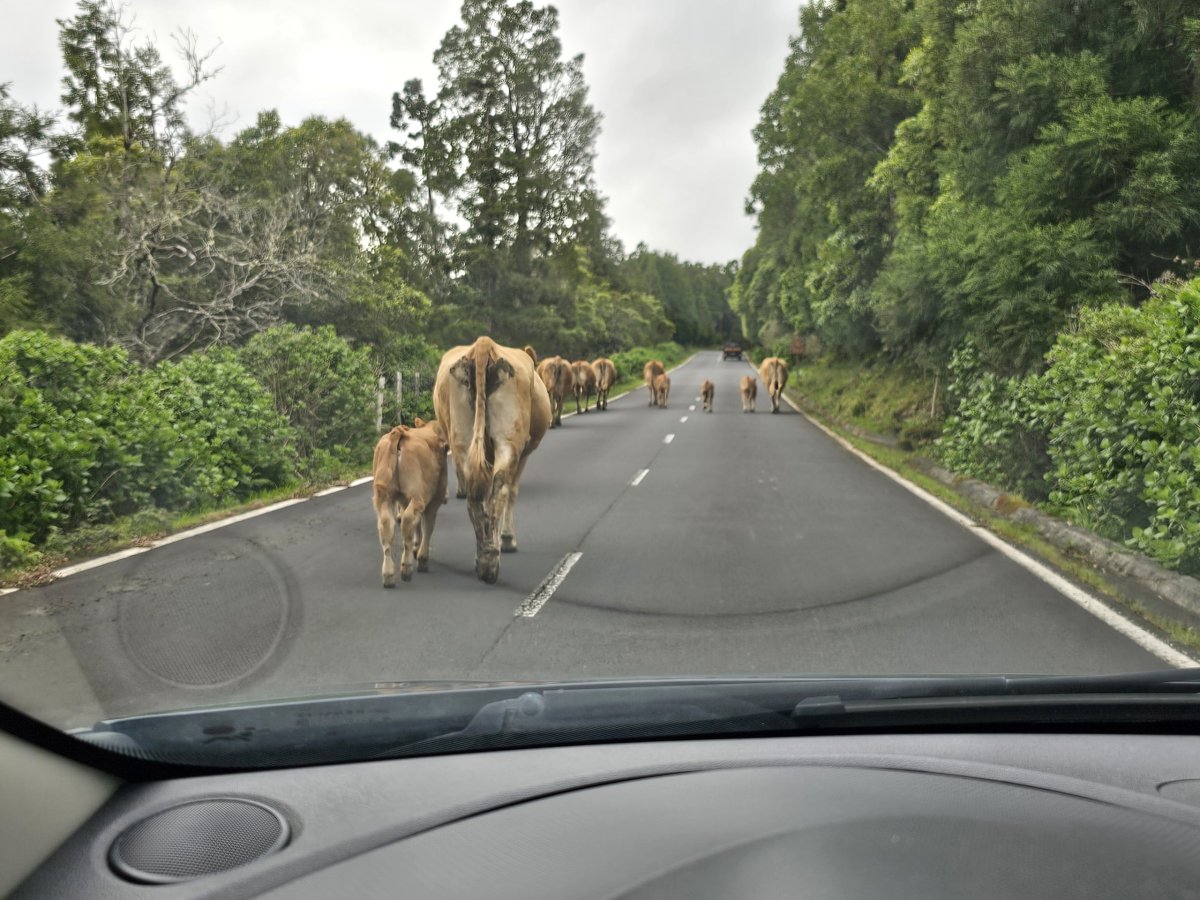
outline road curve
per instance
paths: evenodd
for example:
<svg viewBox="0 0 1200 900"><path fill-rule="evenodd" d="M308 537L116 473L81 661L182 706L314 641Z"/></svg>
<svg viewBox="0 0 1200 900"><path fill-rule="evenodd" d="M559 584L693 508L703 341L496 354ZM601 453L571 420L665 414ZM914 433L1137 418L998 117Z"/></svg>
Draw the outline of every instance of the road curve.
<svg viewBox="0 0 1200 900"><path fill-rule="evenodd" d="M53 584L0 597L0 698L67 728L110 716L238 699L297 696L342 686L428 680L570 679L614 676L797 673L1080 673L1162 669L1163 662L1116 632L962 527L850 454L788 407L772 416L761 388L758 413L742 414L736 385L747 366L706 351L673 373L670 408L649 408L641 388L610 404L609 410L572 416L547 436L528 464L516 513L520 553L502 557L499 583L489 587L473 578L473 536L463 503L452 499L438 519L429 572L394 590L383 590L369 484L340 491L65 578ZM698 388L706 377L716 384L714 412L701 411Z"/></svg>

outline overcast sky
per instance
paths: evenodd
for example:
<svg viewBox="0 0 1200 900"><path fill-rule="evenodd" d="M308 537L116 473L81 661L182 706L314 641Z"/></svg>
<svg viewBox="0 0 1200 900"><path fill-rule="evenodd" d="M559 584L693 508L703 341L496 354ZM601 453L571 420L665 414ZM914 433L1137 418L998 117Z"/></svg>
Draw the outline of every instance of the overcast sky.
<svg viewBox="0 0 1200 900"><path fill-rule="evenodd" d="M592 103L603 117L595 170L616 234L630 250L640 241L698 262L722 262L739 257L753 240L753 222L743 212L744 199L757 168L751 131L762 103L782 70L789 35L796 31L798 0L559 0L560 34L566 55L585 54L584 71ZM250 124L261 109L277 108L286 124L296 124L310 114L345 118L381 142L389 139L390 97L408 78L422 77L428 90L437 84L431 57L445 32L458 21L459 3L448 0L347 0L319 3L308 0L207 0L186 4L173 0L128 0L138 27L154 38L167 60L175 61L171 35L181 26L193 29L202 48L221 42L213 61L223 69L188 109L194 128L206 122L211 108L226 112L225 137ZM74 15L75 0L43 0L9 5L0 39L0 82L8 82L17 101L57 110L63 72L54 20Z"/></svg>

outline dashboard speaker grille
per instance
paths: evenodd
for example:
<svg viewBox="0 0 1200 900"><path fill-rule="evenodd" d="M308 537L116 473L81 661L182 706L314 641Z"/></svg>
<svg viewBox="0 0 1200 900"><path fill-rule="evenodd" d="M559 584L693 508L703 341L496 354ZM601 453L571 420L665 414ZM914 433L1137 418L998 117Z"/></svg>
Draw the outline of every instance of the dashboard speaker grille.
<svg viewBox="0 0 1200 900"><path fill-rule="evenodd" d="M206 798L174 806L140 821L123 832L112 845L109 862L118 874L132 881L157 884L184 881L228 870L255 860L281 849L289 838L289 829L286 819L276 810L259 802L236 798Z"/></svg>

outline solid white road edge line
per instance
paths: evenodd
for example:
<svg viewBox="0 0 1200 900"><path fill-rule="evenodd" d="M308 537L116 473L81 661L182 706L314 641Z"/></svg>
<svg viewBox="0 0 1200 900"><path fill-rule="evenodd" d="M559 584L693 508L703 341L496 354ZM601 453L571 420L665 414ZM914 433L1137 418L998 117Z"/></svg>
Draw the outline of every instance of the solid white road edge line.
<svg viewBox="0 0 1200 900"><path fill-rule="evenodd" d="M963 527L1097 618L1144 649L1171 665L1178 667L1196 666L1198 660L1182 652L1113 610L1100 600L974 521L967 516L875 460L834 432L808 415L785 394L784 398L793 409L848 451Z"/></svg>
<svg viewBox="0 0 1200 900"><path fill-rule="evenodd" d="M672 433L669 433L664 437L663 442L665 444L670 444L673 440L676 434Z"/></svg>
<svg viewBox="0 0 1200 900"><path fill-rule="evenodd" d="M632 487L640 484L648 474L650 470L648 469L643 469L638 472L630 483Z"/></svg>
<svg viewBox="0 0 1200 900"><path fill-rule="evenodd" d="M514 617L523 617L530 618L534 617L550 598L565 579L569 572L582 556L582 552L574 551L567 554L543 581L535 591L528 597L514 613Z"/></svg>

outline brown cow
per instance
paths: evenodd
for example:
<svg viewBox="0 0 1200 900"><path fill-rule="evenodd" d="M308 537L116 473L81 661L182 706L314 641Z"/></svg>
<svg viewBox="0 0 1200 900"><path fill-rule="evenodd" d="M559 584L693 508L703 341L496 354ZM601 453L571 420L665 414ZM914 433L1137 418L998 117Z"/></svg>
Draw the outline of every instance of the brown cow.
<svg viewBox="0 0 1200 900"><path fill-rule="evenodd" d="M472 345L453 348L443 356L435 383L434 405L439 425L445 434L457 473L466 486L468 511L476 536L475 571L485 583L495 583L499 575L499 553L516 551L515 510L521 476L529 455L536 449L548 429L551 417L550 396L525 351L501 346L485 335Z"/></svg>
<svg viewBox="0 0 1200 900"><path fill-rule="evenodd" d="M663 363L658 360L651 360L645 364L643 372L644 380L649 391L649 401L648 405L652 406L656 404L657 397L654 385L657 377L665 373L665 368Z"/></svg>
<svg viewBox="0 0 1200 900"><path fill-rule="evenodd" d="M592 365L597 377L597 410L607 410L608 396L611 389L615 384L617 379L617 371L615 365L611 359L602 357L593 361Z"/></svg>
<svg viewBox="0 0 1200 900"><path fill-rule="evenodd" d="M583 403L582 413L587 413L591 397L596 388L597 376L592 364L585 360L578 360L570 364L574 378L574 393L577 414L581 412L580 408L581 396Z"/></svg>
<svg viewBox="0 0 1200 900"><path fill-rule="evenodd" d="M664 373L656 376L654 382L655 403L661 408L667 408L671 382L669 376Z"/></svg>
<svg viewBox="0 0 1200 900"><path fill-rule="evenodd" d="M759 368L759 375L764 383L770 397L772 406L772 413L778 413L780 406L780 400L788 379L788 367L784 360L778 357L769 357L764 359Z"/></svg>
<svg viewBox="0 0 1200 900"><path fill-rule="evenodd" d="M757 383L757 378L753 375L745 375L740 380L740 392L743 412L755 412L756 405Z"/></svg>
<svg viewBox="0 0 1200 900"><path fill-rule="evenodd" d="M394 537L396 523L400 524L402 536L400 576L405 583L411 580L415 561L416 571L427 571L430 542L439 508L445 501L447 488L446 444L437 423L424 424L418 419L416 428L400 425L381 437L375 447L373 466L373 505L376 513L379 538L383 553L382 582L385 588L395 587Z"/></svg>
<svg viewBox="0 0 1200 900"><path fill-rule="evenodd" d="M566 397L572 393L574 385L574 375L570 364L559 355L543 359L537 367L537 373L547 390L551 405L552 413L551 427L562 426L562 412Z"/></svg>
<svg viewBox="0 0 1200 900"><path fill-rule="evenodd" d="M701 389L702 408L706 412L713 412L714 384L707 379L702 382Z"/></svg>

